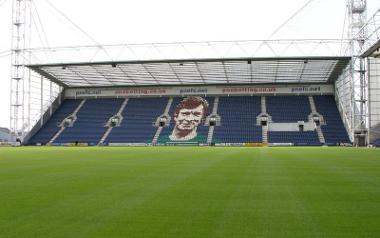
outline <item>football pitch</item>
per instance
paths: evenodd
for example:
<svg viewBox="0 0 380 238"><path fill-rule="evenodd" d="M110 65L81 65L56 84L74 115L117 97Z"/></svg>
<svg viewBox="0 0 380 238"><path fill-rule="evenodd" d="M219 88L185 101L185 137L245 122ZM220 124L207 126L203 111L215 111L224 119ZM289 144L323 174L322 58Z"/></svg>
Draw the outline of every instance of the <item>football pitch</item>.
<svg viewBox="0 0 380 238"><path fill-rule="evenodd" d="M64 238L101 237L163 237L167 238L206 237L277 237L380 237L380 150L373 149L305 147L291 148L236 148L190 147L26 147L22 148L0 148L0 237L8 238L15 237L41 238L60 237Z"/></svg>

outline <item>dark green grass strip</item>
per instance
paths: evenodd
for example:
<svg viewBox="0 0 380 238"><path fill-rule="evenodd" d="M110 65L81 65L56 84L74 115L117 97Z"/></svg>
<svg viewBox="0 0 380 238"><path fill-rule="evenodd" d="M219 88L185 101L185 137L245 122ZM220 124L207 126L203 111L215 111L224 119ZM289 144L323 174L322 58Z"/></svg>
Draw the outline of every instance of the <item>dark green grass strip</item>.
<svg viewBox="0 0 380 238"><path fill-rule="evenodd" d="M79 148L31 148L0 148L0 237L177 237L380 237L380 150L345 148L228 148L168 147L134 148L109 148L105 147Z"/></svg>

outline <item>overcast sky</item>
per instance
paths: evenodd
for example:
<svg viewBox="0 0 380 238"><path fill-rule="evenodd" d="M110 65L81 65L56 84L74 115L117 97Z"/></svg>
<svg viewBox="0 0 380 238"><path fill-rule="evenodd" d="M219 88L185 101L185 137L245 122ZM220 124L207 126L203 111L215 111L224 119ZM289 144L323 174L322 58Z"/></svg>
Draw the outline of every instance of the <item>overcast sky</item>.
<svg viewBox="0 0 380 238"><path fill-rule="evenodd" d="M77 0L47 0L64 14L101 44L161 42L201 41L226 40L245 40L266 39L279 26L309 1L307 0L265 0L193 0L189 1L179 0L109 0L105 1ZM346 6L346 0L314 0L276 34L271 38L276 39L341 38L345 18ZM35 20L41 20L49 46L68 46L93 44L92 41L61 16L53 8L46 0L33 0L34 4L33 10ZM0 77L1 81L0 94L0 127L9 127L9 105L10 57L1 57L2 52L10 49L11 37L11 0L0 0ZM40 24L32 26L34 33L31 38L33 47L47 46L40 42L37 32L43 35ZM380 0L368 0L368 16L372 15L380 6Z"/></svg>

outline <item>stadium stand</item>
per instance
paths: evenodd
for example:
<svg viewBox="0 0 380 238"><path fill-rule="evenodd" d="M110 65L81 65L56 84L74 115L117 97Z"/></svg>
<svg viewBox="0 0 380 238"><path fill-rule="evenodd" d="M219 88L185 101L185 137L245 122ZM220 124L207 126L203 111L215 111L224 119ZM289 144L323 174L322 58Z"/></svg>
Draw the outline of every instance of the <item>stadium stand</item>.
<svg viewBox="0 0 380 238"><path fill-rule="evenodd" d="M374 144L376 147L380 147L380 138L377 139L372 142L373 146Z"/></svg>
<svg viewBox="0 0 380 238"><path fill-rule="evenodd" d="M271 117L273 122L278 123L295 123L299 121L308 122L308 116L312 113L309 101L308 96L266 96L267 108L267 112ZM269 143L292 143L296 145L321 145L316 130L312 131L268 131L268 139Z"/></svg>
<svg viewBox="0 0 380 238"><path fill-rule="evenodd" d="M48 143L51 138L58 132L60 128L58 126L62 121L64 119L72 113L82 100L68 99L67 99L63 101L61 105L55 112L52 116L36 134L30 139L28 143L31 144L35 144L39 143L44 144Z"/></svg>
<svg viewBox="0 0 380 238"><path fill-rule="evenodd" d="M113 128L105 139L104 144L115 143L151 143L159 127L156 123L157 119L162 116L169 101L173 100L170 105L169 114L171 118L170 123L160 129L158 143L170 135L175 125L173 117L176 106L184 99L180 97L171 98L167 97L146 97L144 98L130 98L122 114L123 118L119 126ZM220 116L220 125L213 127L213 143L263 143L262 127L256 118L262 113L262 102L264 102L260 96L221 96L218 103L217 115ZM93 145L97 145L107 129L106 124L119 110L125 98L114 98L112 99L87 99L77 114L77 119L72 127L67 127L57 138L54 143L59 144L78 142ZM266 96L266 110L272 118L273 123L293 124L302 121L309 122L311 110L308 96ZM313 96L316 111L324 117L324 123L321 127L327 145L333 145L340 143L351 143L344 127L333 96ZM59 130L59 124L77 108L81 100L66 99L50 119L30 140L28 144L46 144ZM321 145L318 135L316 130L294 131L280 131L268 131L268 143L292 143L296 145ZM206 143L210 127L203 122L198 125L197 132L199 136L197 143ZM208 112L205 118L212 113L215 97L205 97L209 104Z"/></svg>
<svg viewBox="0 0 380 238"><path fill-rule="evenodd" d="M221 126L215 128L214 137L215 142L225 143L229 143L262 142L262 130L261 126L256 126L256 118L261 112L261 98L257 96L236 96L232 97L220 97L218 113L221 117Z"/></svg>
<svg viewBox="0 0 380 238"><path fill-rule="evenodd" d="M266 99L267 107L267 111L272 118L272 122L291 122L304 121L308 121L308 116L311 112L309 102L307 96L267 96Z"/></svg>
<svg viewBox="0 0 380 238"><path fill-rule="evenodd" d="M347 132L344 126L339 112L337 108L334 96L330 95L324 96L313 96L316 106L318 112L323 115L326 124L321 126L326 142L326 144L331 145L335 145L338 143L350 143Z"/></svg>
<svg viewBox="0 0 380 238"><path fill-rule="evenodd" d="M160 98L131 98L128 102L122 114L123 120L120 127L115 127L111 132L105 141L105 143L150 143L154 135L156 128L153 126L156 119L164 110L166 104L169 99L165 97Z"/></svg>
<svg viewBox="0 0 380 238"><path fill-rule="evenodd" d="M294 132L288 132L290 131L284 132L270 131L268 136L270 144L271 143L293 143L293 144L302 146L302 145L306 146L307 145L321 145L318 138L317 133L314 131Z"/></svg>
<svg viewBox="0 0 380 238"><path fill-rule="evenodd" d="M380 123L378 123L376 124L371 126L370 131L370 144L371 144L377 147L380 147Z"/></svg>
<svg viewBox="0 0 380 238"><path fill-rule="evenodd" d="M97 144L107 128L104 125L110 117L116 113L120 106L123 101L122 99L88 99L83 106L79 111L77 115L77 119L72 127L67 127L53 143L70 143L77 142L82 143Z"/></svg>

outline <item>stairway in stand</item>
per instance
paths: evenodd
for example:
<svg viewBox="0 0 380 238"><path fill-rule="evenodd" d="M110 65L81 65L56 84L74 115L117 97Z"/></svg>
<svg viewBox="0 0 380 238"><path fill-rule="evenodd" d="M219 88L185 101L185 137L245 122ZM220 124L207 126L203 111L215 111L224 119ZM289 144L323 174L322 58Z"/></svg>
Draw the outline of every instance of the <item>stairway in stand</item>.
<svg viewBox="0 0 380 238"><path fill-rule="evenodd" d="M52 137L48 143L49 144L55 143L54 142L62 133L65 129L66 127L63 125L61 125L61 127L59 131ZM81 102L71 115L72 116L76 117L77 114L82 107L86 101L86 99L83 99Z"/></svg>
<svg viewBox="0 0 380 238"><path fill-rule="evenodd" d="M162 126L158 126L157 130L153 138L152 143L152 144L156 144L161 133L163 129L163 127ZM169 115L169 111L171 107L173 100L173 98L169 98L168 102L165 108L163 115Z"/></svg>
<svg viewBox="0 0 380 238"><path fill-rule="evenodd" d="M268 124L264 126L262 126L262 139L264 144L267 144L268 142ZM261 113L263 114L267 114L266 105L266 98L265 96L261 96Z"/></svg>
<svg viewBox="0 0 380 238"><path fill-rule="evenodd" d="M319 140L321 144L325 144L325 139L320 125L316 125L316 131L318 135ZM309 96L309 101L312 114L319 114L316 109L316 108L313 96Z"/></svg>
<svg viewBox="0 0 380 238"><path fill-rule="evenodd" d="M207 137L207 144L211 144L212 142L213 137L215 128L215 126L209 126L209 129ZM216 115L217 113L219 102L219 97L215 97L214 100L213 106L212 115Z"/></svg>
<svg viewBox="0 0 380 238"><path fill-rule="evenodd" d="M114 127L110 126L108 128L98 143L98 145L102 145L108 136L111 132L113 128ZM124 110L128 102L128 98L126 98L120 107L120 108L117 113L118 114L115 114L120 116Z"/></svg>

